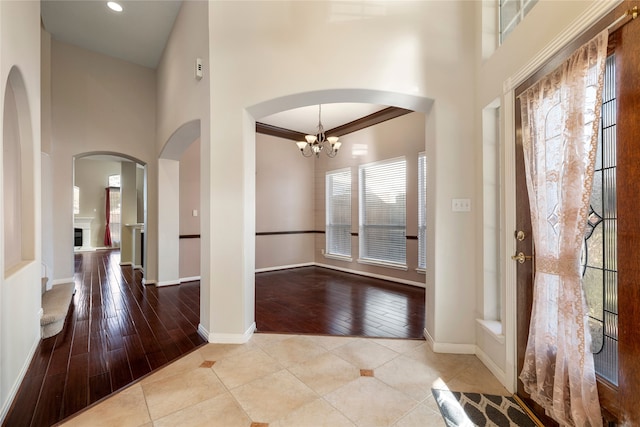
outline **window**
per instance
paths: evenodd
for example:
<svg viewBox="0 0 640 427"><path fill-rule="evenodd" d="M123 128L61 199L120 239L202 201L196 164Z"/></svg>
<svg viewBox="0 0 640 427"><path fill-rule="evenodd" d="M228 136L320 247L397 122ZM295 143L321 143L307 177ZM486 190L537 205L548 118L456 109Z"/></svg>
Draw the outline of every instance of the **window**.
<svg viewBox="0 0 640 427"><path fill-rule="evenodd" d="M73 188L73 213L75 214L79 214L80 212L80 192L79 187L75 186Z"/></svg>
<svg viewBox="0 0 640 427"><path fill-rule="evenodd" d="M422 152L418 154L418 269L426 269L426 209L427 187L426 181L427 179L427 170L426 153Z"/></svg>
<svg viewBox="0 0 640 427"><path fill-rule="evenodd" d="M360 196L359 217L360 229L359 236L360 262L388 265L394 267L406 268L406 161L403 157L359 166L359 190Z"/></svg>
<svg viewBox="0 0 640 427"><path fill-rule="evenodd" d="M344 169L342 170L327 172L326 177L326 254L331 255L349 257L351 256L351 186L352 182L350 169Z"/></svg>
<svg viewBox="0 0 640 427"><path fill-rule="evenodd" d="M109 175L108 180L108 186L111 187L115 187L119 188L120 186L120 176L119 174L117 175Z"/></svg>
<svg viewBox="0 0 640 427"><path fill-rule="evenodd" d="M524 17L537 2L537 0L499 0L500 34L500 43L502 43L510 33L524 18Z"/></svg>
<svg viewBox="0 0 640 427"><path fill-rule="evenodd" d="M589 312L589 322L592 338L592 349L596 373L614 384L618 386L618 282L617 259L616 155L616 131L615 58L612 54L607 59L605 71L605 80L603 88L600 131L589 213L582 250L583 284Z"/></svg>

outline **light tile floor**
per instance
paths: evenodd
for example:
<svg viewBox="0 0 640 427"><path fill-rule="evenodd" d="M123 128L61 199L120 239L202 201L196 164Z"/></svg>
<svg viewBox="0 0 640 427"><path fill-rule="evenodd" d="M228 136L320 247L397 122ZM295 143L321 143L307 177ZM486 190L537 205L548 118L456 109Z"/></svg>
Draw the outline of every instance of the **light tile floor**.
<svg viewBox="0 0 640 427"><path fill-rule="evenodd" d="M508 395L507 391L475 356L432 353L426 341L408 340L266 334L255 334L248 343L240 345L208 344L68 420L62 425L69 426L137 426L312 427L445 426L430 389L448 387L454 391L477 392Z"/></svg>

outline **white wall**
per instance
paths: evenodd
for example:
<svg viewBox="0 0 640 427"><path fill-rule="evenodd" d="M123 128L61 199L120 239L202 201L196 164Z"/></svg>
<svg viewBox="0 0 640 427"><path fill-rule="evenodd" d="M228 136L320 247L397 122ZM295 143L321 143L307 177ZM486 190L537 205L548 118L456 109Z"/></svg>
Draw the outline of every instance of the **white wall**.
<svg viewBox="0 0 640 427"><path fill-rule="evenodd" d="M54 226L55 279L73 278L72 168L74 156L85 153L117 153L148 165L148 177L147 181L148 203L154 206L157 202L157 190L155 152L155 100L156 78L153 70L53 40L52 45L51 63L53 156L53 183L58 192L53 208ZM147 235L147 263L145 267L145 277L153 278L157 273L156 244L157 233L150 231ZM150 230L155 230L157 210L148 210L147 225Z"/></svg>
<svg viewBox="0 0 640 427"><path fill-rule="evenodd" d="M29 189L21 195L28 208L22 220L34 225L26 243L33 255L10 274L0 276L0 419L3 419L25 373L40 337L39 314L41 299L40 273L41 269L41 206L40 153L41 133L40 92L41 88L40 73L40 3L34 2L2 1L0 5L0 105L4 105L5 93L9 76L13 69L13 76L19 76L13 87L16 99L23 162L22 189ZM0 253L0 271L5 272L4 263L5 255L3 247ZM0 135L4 134L4 123L0 122ZM4 211L0 208L0 220L4 222Z"/></svg>
<svg viewBox="0 0 640 427"><path fill-rule="evenodd" d="M255 143L254 120L283 109L323 102L360 101L407 107L428 113L425 126L430 167L428 180L432 188L429 234L434 237L427 264L435 267L427 276L427 328L433 340L467 348L475 343L475 276L473 266L475 242L475 212L451 215L451 198L474 197L475 164L473 147L474 17L466 2L427 2L377 3L361 9L359 15L341 10L346 4L335 2L213 2L209 6L211 103L211 150L206 155L203 176L210 175L206 184L211 232L210 239L210 295L201 302L211 307L210 319L206 327L218 333L240 336L250 330L253 322L255 203ZM460 268L459 259L472 260L471 268Z"/></svg>

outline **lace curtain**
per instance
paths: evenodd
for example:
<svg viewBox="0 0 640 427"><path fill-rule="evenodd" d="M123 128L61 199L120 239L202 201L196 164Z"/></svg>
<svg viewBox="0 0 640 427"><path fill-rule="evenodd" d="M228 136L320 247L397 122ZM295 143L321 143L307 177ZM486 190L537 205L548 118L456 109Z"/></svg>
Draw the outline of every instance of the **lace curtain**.
<svg viewBox="0 0 640 427"><path fill-rule="evenodd" d="M603 79L606 56L608 33L604 31L580 48L557 69L536 83L520 95L525 166L536 255L535 262L534 297L530 328L523 369L520 375L526 392L562 425L602 426L597 390L586 304L581 281L580 254L587 219L597 145Z"/></svg>

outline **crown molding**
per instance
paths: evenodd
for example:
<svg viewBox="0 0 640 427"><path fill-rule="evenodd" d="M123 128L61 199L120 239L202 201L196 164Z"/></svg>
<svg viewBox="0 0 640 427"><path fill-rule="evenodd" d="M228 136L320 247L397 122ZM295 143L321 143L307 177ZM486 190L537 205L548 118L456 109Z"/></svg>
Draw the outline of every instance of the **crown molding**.
<svg viewBox="0 0 640 427"><path fill-rule="evenodd" d="M348 123L326 131L325 134L339 137L401 116L413 112L411 110L395 107L389 107ZM305 134L300 132L267 124L256 121L256 133L259 133L296 141L305 141Z"/></svg>

